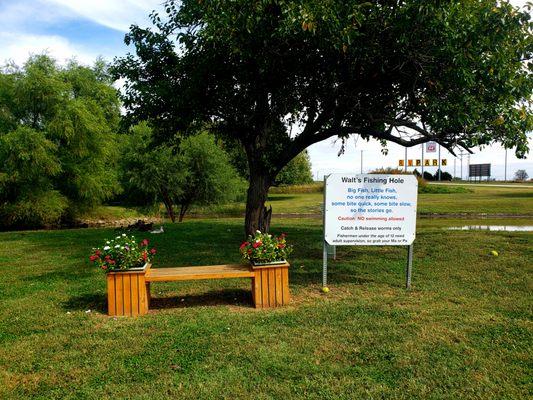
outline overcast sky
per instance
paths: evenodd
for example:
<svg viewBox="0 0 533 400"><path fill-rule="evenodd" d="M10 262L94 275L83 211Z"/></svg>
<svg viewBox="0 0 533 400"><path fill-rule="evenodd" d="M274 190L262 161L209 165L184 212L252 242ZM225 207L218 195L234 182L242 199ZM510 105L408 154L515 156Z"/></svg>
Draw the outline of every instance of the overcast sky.
<svg viewBox="0 0 533 400"><path fill-rule="evenodd" d="M162 0L0 0L0 61L12 60L21 65L30 54L46 52L61 62L74 57L80 62L91 64L98 55L112 61L114 56L126 54L127 48L122 41L131 24L149 25L148 14L154 9L161 9ZM387 156L382 155L380 146L376 141L367 142L351 138L347 143L345 155L337 156L340 145L333 140L327 140L309 147L314 176L321 178L324 174L332 172L360 172L361 150L363 155L363 172L380 167L396 167L400 159L404 159L404 148L394 144L389 144L389 152ZM505 152L499 145L481 149L475 149L475 154L470 157L470 163L493 163L493 177L503 180ZM530 177L533 177L533 159L530 154L526 160L517 160L512 151L508 151L508 178L511 178L517 169L526 169ZM454 170L453 156L443 149L441 156L448 160L448 167L442 168L453 174ZM421 159L421 146L408 149L408 159ZM465 178L468 160L464 156L463 163L463 175ZM458 159L455 166L456 175L460 176L460 160ZM511 2L522 7L527 0L517 0ZM533 134L529 134L530 142L533 149ZM429 158L437 158L437 153L433 153ZM436 168L432 167L429 171L434 172Z"/></svg>

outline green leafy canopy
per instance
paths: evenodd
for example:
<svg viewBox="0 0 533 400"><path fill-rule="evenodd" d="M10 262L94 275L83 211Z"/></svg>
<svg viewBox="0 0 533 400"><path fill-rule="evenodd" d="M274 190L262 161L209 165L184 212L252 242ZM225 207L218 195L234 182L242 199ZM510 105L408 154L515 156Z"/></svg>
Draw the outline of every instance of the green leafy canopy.
<svg viewBox="0 0 533 400"><path fill-rule="evenodd" d="M10 64L0 71L0 212L3 225L36 225L53 223L77 210L98 204L114 195L119 189L114 166L117 154L115 135L120 117L117 91L111 86L112 81L102 61L97 61L94 67L84 67L72 61L64 67L59 66L47 55L32 56L21 68Z"/></svg>
<svg viewBox="0 0 533 400"><path fill-rule="evenodd" d="M264 165L273 176L291 159L309 145L334 135L345 137L351 134L411 146L433 139L453 151L458 145L466 148L498 142L509 148L514 147L521 158L528 152L526 132L532 128L531 97L533 85L531 75L532 27L529 13L515 8L506 1L456 1L422 2L417 0L364 2L356 0L259 0L185 0L166 2L166 17L153 14L154 30L133 26L125 41L134 46L136 53L116 60L115 75L127 78L125 104L131 118L153 121L163 139L171 132L188 129L206 121L215 129L240 140L255 162Z"/></svg>

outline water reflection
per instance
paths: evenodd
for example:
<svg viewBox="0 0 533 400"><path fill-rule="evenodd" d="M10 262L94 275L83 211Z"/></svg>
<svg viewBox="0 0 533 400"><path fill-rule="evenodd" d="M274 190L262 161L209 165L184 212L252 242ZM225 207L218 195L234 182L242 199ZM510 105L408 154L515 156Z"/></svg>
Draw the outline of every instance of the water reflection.
<svg viewBox="0 0 533 400"><path fill-rule="evenodd" d="M454 227L450 227L445 229L452 230L476 230L499 231L508 231L512 232L525 231L533 231L533 226L516 226L506 225L508 226L502 225L466 225L468 226Z"/></svg>

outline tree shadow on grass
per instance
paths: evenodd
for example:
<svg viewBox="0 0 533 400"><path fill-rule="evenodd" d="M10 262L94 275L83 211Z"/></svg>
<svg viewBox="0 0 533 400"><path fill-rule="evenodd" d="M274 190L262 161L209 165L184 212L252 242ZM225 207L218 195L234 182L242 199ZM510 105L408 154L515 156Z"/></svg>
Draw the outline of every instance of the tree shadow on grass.
<svg viewBox="0 0 533 400"><path fill-rule="evenodd" d="M68 311L85 311L89 310L103 313L107 313L107 298L105 294L99 293L87 293L78 296L74 296L69 299L61 304L64 309Z"/></svg>
<svg viewBox="0 0 533 400"><path fill-rule="evenodd" d="M280 195L276 194L275 197L271 197L269 196L267 200L269 202L274 202L281 201L292 200L296 198L296 196L292 195Z"/></svg>
<svg viewBox="0 0 533 400"><path fill-rule="evenodd" d="M253 304L251 291L249 291L242 289L225 289L223 290L217 290L196 294L179 295L175 296L159 297L152 296L150 303L150 310L180 308L215 306L226 305L237 306L247 308L253 308Z"/></svg>

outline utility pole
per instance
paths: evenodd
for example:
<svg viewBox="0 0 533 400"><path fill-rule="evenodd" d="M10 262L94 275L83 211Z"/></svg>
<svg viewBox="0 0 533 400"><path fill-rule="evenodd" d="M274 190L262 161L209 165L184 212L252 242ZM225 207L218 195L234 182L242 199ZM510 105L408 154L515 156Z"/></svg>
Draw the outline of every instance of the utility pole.
<svg viewBox="0 0 533 400"><path fill-rule="evenodd" d="M407 172L407 156L408 158L407 151L407 147L405 147L405 164L404 162L405 168L405 172Z"/></svg>
<svg viewBox="0 0 533 400"><path fill-rule="evenodd" d="M460 159L460 177L462 181L463 179L463 156L468 154L468 153L461 150L459 153Z"/></svg>
<svg viewBox="0 0 533 400"><path fill-rule="evenodd" d="M438 170L438 181L441 181L441 147L440 142L438 145L438 165L439 163Z"/></svg>
<svg viewBox="0 0 533 400"><path fill-rule="evenodd" d="M504 180L506 183L507 179L507 147L505 150L505 159Z"/></svg>
<svg viewBox="0 0 533 400"><path fill-rule="evenodd" d="M454 157L454 172L453 177L456 178L456 157Z"/></svg>

